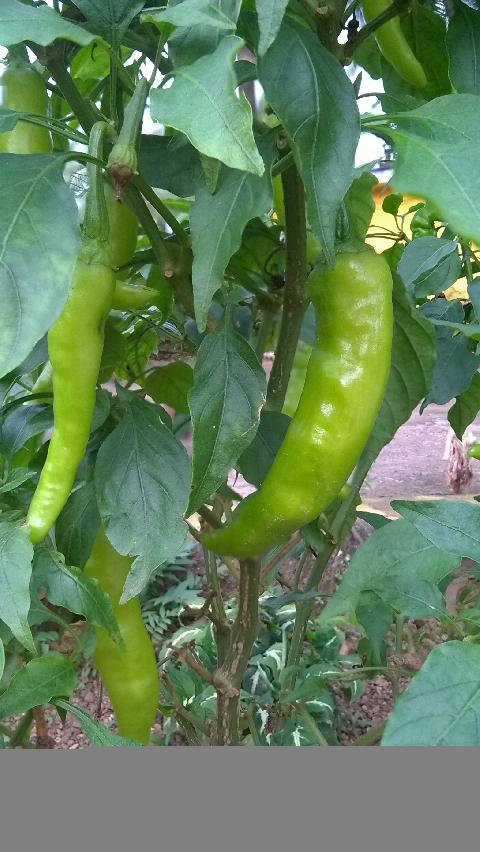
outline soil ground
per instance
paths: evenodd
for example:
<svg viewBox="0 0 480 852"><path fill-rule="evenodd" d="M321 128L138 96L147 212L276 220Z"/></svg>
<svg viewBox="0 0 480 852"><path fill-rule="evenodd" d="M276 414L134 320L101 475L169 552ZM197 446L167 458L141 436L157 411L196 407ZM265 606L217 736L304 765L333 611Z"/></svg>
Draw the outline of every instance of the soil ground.
<svg viewBox="0 0 480 852"><path fill-rule="evenodd" d="M449 427L446 415L449 406L432 406L421 415L416 410L409 421L397 433L393 441L384 449L373 467L362 493L365 507L391 515L390 500L395 498L410 499L433 499L443 497L468 499L480 493L480 462L471 462L472 477L459 496L454 493L448 479L448 443ZM386 719L392 707L391 684L382 677L367 683L365 693L358 701L343 707L344 722L343 741L348 743L371 726ZM113 715L107 697L101 696L98 680L90 673L81 680L72 700L114 729ZM80 749L89 744L75 719L70 716L63 727L54 712L47 711L48 732L54 748L67 749ZM342 552L338 554L329 570L330 582L334 584L342 572L346 559L368 534L368 527L360 523ZM426 656L430 647L442 640L436 621L421 648L420 657ZM480 436L480 418L473 428L474 437ZM350 646L344 651L348 654L356 642L353 635ZM245 483L244 489L237 480L236 490L249 490ZM161 731L160 720L156 730Z"/></svg>

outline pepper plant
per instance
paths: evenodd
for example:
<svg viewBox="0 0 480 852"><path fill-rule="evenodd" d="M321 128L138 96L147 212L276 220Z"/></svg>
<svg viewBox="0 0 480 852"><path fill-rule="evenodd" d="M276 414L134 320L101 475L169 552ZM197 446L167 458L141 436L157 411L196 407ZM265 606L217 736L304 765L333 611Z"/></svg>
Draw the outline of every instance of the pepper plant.
<svg viewBox="0 0 480 852"><path fill-rule="evenodd" d="M5 49L0 112L0 293L3 312L0 336L0 720L4 747L27 744L33 720L40 741L46 704L76 716L94 746L148 744L155 720L163 718L163 732L151 741L166 744L177 727L190 745L342 745L342 701L357 699L368 680L382 674L393 684L394 708L389 718L352 743L363 745L479 745L480 663L477 574L480 557L480 507L475 500L392 501L397 520L361 510L361 488L375 459L417 407L454 401L447 418L459 439L480 410L480 296L478 290L480 111L480 12L466 4L389 0L177 0L170 3L3 0L0 11L0 43ZM202 605L184 606L178 630L152 640L141 615L141 601L150 582L179 555L188 537L195 541L205 585ZM118 734L106 728L71 699L82 657L93 649L95 663L114 710ZM352 558L333 593L321 579L359 517L373 532ZM363 140L377 138L393 151L381 226L375 213L378 162L362 158ZM419 666L410 624L434 618L443 638ZM462 592L447 609L446 590L459 571L466 575ZM350 624L360 637L354 654L341 649ZM56 642L63 632L74 638L74 652Z"/></svg>

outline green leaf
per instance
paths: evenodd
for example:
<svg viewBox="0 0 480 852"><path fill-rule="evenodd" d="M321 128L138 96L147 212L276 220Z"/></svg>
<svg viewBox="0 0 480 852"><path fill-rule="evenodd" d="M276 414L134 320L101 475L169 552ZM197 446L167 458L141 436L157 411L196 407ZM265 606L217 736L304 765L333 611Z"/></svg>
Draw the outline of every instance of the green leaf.
<svg viewBox="0 0 480 852"><path fill-rule="evenodd" d="M371 525L375 529L379 529L388 524L393 520L387 517L382 514L375 512L361 511L357 511L357 517L362 520Z"/></svg>
<svg viewBox="0 0 480 852"><path fill-rule="evenodd" d="M0 494L10 492L18 489L22 485L36 476L35 471L24 468L14 468L9 470L8 478L0 484Z"/></svg>
<svg viewBox="0 0 480 852"><path fill-rule="evenodd" d="M2 213L0 219L0 302L2 306L2 333L0 339L0 376L5 375L25 358L62 310L67 294L80 241L77 210L74 200L63 179L64 159L59 156L0 154L0 190L2 198ZM33 287L32 274L36 282Z"/></svg>
<svg viewBox="0 0 480 852"><path fill-rule="evenodd" d="M194 292L196 321L200 330L204 330L213 294L222 287L225 270L233 254L240 248L244 229L249 221L268 212L272 206L272 186L269 172L273 154L272 140L270 136L260 145L264 157L266 169L262 177L243 171L222 167L215 193L211 194L203 179L199 183L190 217L193 255L192 280Z"/></svg>
<svg viewBox="0 0 480 852"><path fill-rule="evenodd" d="M190 483L190 464L185 448L161 421L154 407L130 393L122 391L122 401L128 400L123 419L100 447L96 462L95 477L99 510L109 539L119 553L136 557L125 585L122 603L140 593L152 572L160 565L177 554L185 539L186 531L183 514L187 502Z"/></svg>
<svg viewBox="0 0 480 852"><path fill-rule="evenodd" d="M53 425L53 412L51 406L33 405L24 405L5 408L0 414L0 453L8 457L14 456L26 443L32 437L43 433Z"/></svg>
<svg viewBox="0 0 480 852"><path fill-rule="evenodd" d="M414 595L418 582L423 584L418 589L420 598L425 591L423 583L436 584L454 571L459 560L430 543L406 521L396 521L376 531L354 554L343 576L341 584L322 612L320 618L322 622L356 609L361 599L362 592L373 591L391 605L392 595L404 594L407 587ZM402 597L402 607L406 603Z"/></svg>
<svg viewBox="0 0 480 852"><path fill-rule="evenodd" d="M50 703L52 698L62 696L69 697L75 687L77 679L72 660L57 653L53 653L46 656L34 658L14 675L7 688L0 698L0 718L24 712L34 707Z"/></svg>
<svg viewBox="0 0 480 852"><path fill-rule="evenodd" d="M8 47L24 41L31 41L44 46L51 44L57 38L65 39L81 45L91 44L94 36L82 27L70 21L45 5L37 7L27 5L17 0L2 0L0 15L0 44Z"/></svg>
<svg viewBox="0 0 480 852"><path fill-rule="evenodd" d="M262 411L258 430L252 442L239 458L238 468L246 480L259 488L265 479L286 434L291 419L281 412L271 411Z"/></svg>
<svg viewBox="0 0 480 852"><path fill-rule="evenodd" d="M364 241L375 210L375 203L372 192L373 187L378 183L377 178L369 172L365 172L354 180L345 197L345 204L347 209L351 230L353 235L362 242Z"/></svg>
<svg viewBox="0 0 480 852"><path fill-rule="evenodd" d="M58 550L62 553L67 564L83 568L92 550L101 522L96 499L94 481L90 480L72 493L57 521L55 527L55 538Z"/></svg>
<svg viewBox="0 0 480 852"><path fill-rule="evenodd" d="M445 611L445 602L440 589L430 582L421 579L397 575L388 578L387 582L382 588L378 587L376 591L381 600L398 612L410 618L423 619L434 617L439 618Z"/></svg>
<svg viewBox="0 0 480 852"><path fill-rule="evenodd" d="M5 654L3 642L2 642L0 638L0 682L3 676L5 665Z"/></svg>
<svg viewBox="0 0 480 852"><path fill-rule="evenodd" d="M143 747L143 744L131 739L120 736L110 731L107 727L91 717L84 709L77 706L68 701L61 699L55 700L55 705L75 716L79 722L83 730L89 739L92 747Z"/></svg>
<svg viewBox="0 0 480 852"><path fill-rule="evenodd" d="M447 499L431 501L392 501L392 507L416 528L421 535L434 545L447 553L460 557L468 557L480 563L480 504L463 501L452 501Z"/></svg>
<svg viewBox="0 0 480 852"><path fill-rule="evenodd" d="M201 173L201 169L198 152L184 135L176 133L170 136L142 135L140 143L140 171L147 181L154 187L160 188L177 196L185 198L194 195L197 181Z"/></svg>
<svg viewBox="0 0 480 852"><path fill-rule="evenodd" d="M148 394L158 403L165 403L177 411L185 414L189 414L188 394L193 384L193 371L189 364L181 361L177 361L154 369L147 377L144 382L144 386Z"/></svg>
<svg viewBox="0 0 480 852"><path fill-rule="evenodd" d="M375 592L365 591L360 594L358 606L356 608L356 616L365 631L369 646L369 665L382 666L386 664L386 655L385 636L393 621L392 607L386 603Z"/></svg>
<svg viewBox="0 0 480 852"><path fill-rule="evenodd" d="M462 393L466 390L480 363L480 358L471 351L467 337L462 334L453 334L449 327L436 326L437 342L437 356L432 385L430 392L422 404L422 411L429 403L443 404ZM455 301L449 302L443 298L425 304L421 309L424 314L437 320L444 317L451 321L463 321L463 309L460 303Z"/></svg>
<svg viewBox="0 0 480 852"><path fill-rule="evenodd" d="M290 20L285 20L274 43L259 63L259 78L265 91L266 98L285 128L306 190L308 219L312 229L324 249L327 261L333 264L334 256L335 220L342 201L354 177L354 160L359 134L359 116L353 87L336 58L324 47L310 30Z"/></svg>
<svg viewBox="0 0 480 852"><path fill-rule="evenodd" d="M31 652L35 654L36 650L28 622L28 614L30 607L30 592L29 587L32 569L33 548L28 537L28 531L16 523L0 520L0 620L6 624L20 643Z"/></svg>
<svg viewBox="0 0 480 852"><path fill-rule="evenodd" d="M251 442L257 430L262 406L265 400L266 384L265 373L249 344L233 327L228 313L215 331L206 336L200 347L195 368L195 381L189 397L193 429L193 464L192 487L189 503L188 513L192 512L213 494L225 479L243 451Z"/></svg>
<svg viewBox="0 0 480 852"><path fill-rule="evenodd" d="M461 262L458 252L458 245L456 241L426 236L410 242L406 247L398 264L397 270L407 290L412 297L422 297L436 294L444 291L460 277L461 269Z"/></svg>
<svg viewBox="0 0 480 852"><path fill-rule="evenodd" d="M178 27L208 26L223 30L235 30L235 22L231 20L217 7L208 0L185 0L177 5L170 5L164 9L158 9L144 12L141 16L141 22L161 23L166 22Z"/></svg>
<svg viewBox="0 0 480 852"><path fill-rule="evenodd" d="M152 118L183 132L201 153L219 160L231 168L243 170L259 175L264 173L264 164L256 147L252 129L252 117L250 105L244 96L237 97L235 93L236 79L233 65L235 56L244 42L235 36L226 36L214 52L176 70L173 85L169 88L158 88L151 91L150 97Z"/></svg>
<svg viewBox="0 0 480 852"><path fill-rule="evenodd" d="M258 47L258 52L259 56L263 56L275 40L277 36L286 10L288 5L288 0L256 0L256 6L260 36Z"/></svg>
<svg viewBox="0 0 480 852"><path fill-rule="evenodd" d="M480 95L480 16L477 10L473 9L461 2L455 2L454 7L454 15L450 18L447 33L447 44L449 60L449 77L454 88L459 92Z"/></svg>
<svg viewBox="0 0 480 852"><path fill-rule="evenodd" d="M84 616L86 620L96 627L104 628L115 642L120 642L121 638L119 628L114 613L111 598L107 593L103 591L100 584L97 580L87 576L79 569L65 565L56 553L44 546L36 548L34 563L34 569L33 580L37 589L42 588L46 589L48 599L52 604L63 607L73 613Z"/></svg>
<svg viewBox="0 0 480 852"><path fill-rule="evenodd" d="M413 194L429 200L438 212L439 218L449 223L451 229L469 239L480 241L480 208L478 204L480 189L480 175L468 168L466 164L478 161L480 154L480 99L474 95L464 94L453 94L437 98L415 110L397 114L393 124L385 128L385 133L393 142L397 156L394 165L394 173L391 182L395 190L406 195ZM379 127L368 122L368 129L375 132Z"/></svg>
<svg viewBox="0 0 480 852"><path fill-rule="evenodd" d="M368 468L381 450L393 437L400 426L407 421L414 409L429 390L431 385L436 353L435 333L432 327L419 312L410 304L401 281L395 274L393 294L394 316L394 326L391 370L384 400L362 458L362 462Z"/></svg>
<svg viewBox="0 0 480 852"><path fill-rule="evenodd" d="M190 64L206 54L212 53L217 47L225 32L216 25L207 25L200 25L179 27L170 38L168 43L169 55L172 59L175 68L181 65L186 65ZM241 5L241 0L210 0L210 7L216 10L230 21L236 22L238 17ZM189 0L171 0L170 6L182 5Z"/></svg>
<svg viewBox="0 0 480 852"><path fill-rule="evenodd" d="M476 372L473 377L467 389L457 397L455 404L448 410L448 420L457 437L461 440L466 429L475 419L480 409L480 374Z"/></svg>
<svg viewBox="0 0 480 852"><path fill-rule="evenodd" d="M87 20L88 26L99 34L104 35L111 44L119 45L122 37L132 20L141 10L145 4L145 0L110 0L106 3L98 0L75 0L75 4L83 13Z"/></svg>
<svg viewBox="0 0 480 852"><path fill-rule="evenodd" d="M480 746L480 647L452 640L439 646L432 650L422 668L399 699L388 721L382 740L382 746Z"/></svg>

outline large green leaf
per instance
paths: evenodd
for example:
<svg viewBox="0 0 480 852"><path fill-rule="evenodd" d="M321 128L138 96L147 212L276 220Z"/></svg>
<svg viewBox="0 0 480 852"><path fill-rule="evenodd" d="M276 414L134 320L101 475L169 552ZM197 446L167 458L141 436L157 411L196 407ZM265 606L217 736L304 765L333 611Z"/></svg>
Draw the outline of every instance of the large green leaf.
<svg viewBox="0 0 480 852"><path fill-rule="evenodd" d="M29 587L32 569L33 548L28 537L28 531L17 524L0 519L0 620L4 622L21 644L33 653L37 653L35 647L28 622L28 614L30 607L30 592Z"/></svg>
<svg viewBox="0 0 480 852"><path fill-rule="evenodd" d="M2 0L0 11L0 44L7 47L28 40L44 46L51 44L56 38L63 38L78 44L85 45L90 43L94 38L93 34L44 5L37 7L25 4L16 0Z"/></svg>
<svg viewBox="0 0 480 852"><path fill-rule="evenodd" d="M160 188L181 197L194 196L197 181L201 173L201 169L198 152L190 143L184 135L176 133L170 136L142 135L140 142L140 170L145 178L152 186Z"/></svg>
<svg viewBox="0 0 480 852"><path fill-rule="evenodd" d="M266 169L262 177L244 171L222 168L219 176L215 193L211 194L203 178L197 190L190 217L193 254L192 280L194 293L196 322L200 330L204 330L213 294L222 287L224 272L232 256L240 247L244 228L250 220L264 215L272 206L272 188L269 169L273 156L272 140L269 136L260 146L264 157Z"/></svg>
<svg viewBox="0 0 480 852"><path fill-rule="evenodd" d="M258 430L252 442L242 454L238 462L238 467L245 479L257 487L261 486L267 475L269 470L284 439L290 422L290 417L280 412L264 410L261 414Z"/></svg>
<svg viewBox="0 0 480 852"><path fill-rule="evenodd" d="M480 12L457 0L454 6L454 13L449 22L447 33L447 44L449 59L449 74L451 82L458 92L480 95Z"/></svg>
<svg viewBox="0 0 480 852"><path fill-rule="evenodd" d="M63 699L58 699L55 703L56 706L70 713L77 719L86 735L88 736L92 747L142 747L142 744L131 739L123 737L113 733L104 725L97 720L93 718L83 709Z"/></svg>
<svg viewBox="0 0 480 852"><path fill-rule="evenodd" d="M101 0L75 0L75 4L85 15L89 27L107 38L113 44L119 44L122 36L135 16L139 13L145 4L145 0L109 0L105 2Z"/></svg>
<svg viewBox="0 0 480 852"><path fill-rule="evenodd" d="M169 23L176 27L194 27L207 26L222 30L235 30L235 22L231 20L225 15L220 7L213 4L208 0L185 0L175 5L171 4L166 8L147 11L140 16L142 21L157 23Z"/></svg>
<svg viewBox="0 0 480 852"><path fill-rule="evenodd" d="M468 557L480 563L480 504L463 501L452 501L447 499L431 501L392 501L392 507L412 524L428 541L450 554L460 557Z"/></svg>
<svg viewBox="0 0 480 852"><path fill-rule="evenodd" d="M190 365L181 360L156 368L150 372L144 382L144 386L148 393L155 402L168 405L177 411L185 414L189 414L188 394L193 384L193 371Z"/></svg>
<svg viewBox="0 0 480 852"><path fill-rule="evenodd" d="M457 398L454 405L449 409L448 416L449 422L457 437L461 440L466 429L475 419L480 409L480 373L475 373L468 388L461 394Z"/></svg>
<svg viewBox="0 0 480 852"><path fill-rule="evenodd" d="M224 34L223 30L217 26L217 22L213 24L190 24L186 26L178 27L169 40L169 52L175 68L190 64L206 54L212 53L217 47ZM236 22L241 6L241 0L210 0L210 13L218 13L229 21ZM186 4L190 5L190 0L171 0L170 6L175 7Z"/></svg>
<svg viewBox="0 0 480 852"><path fill-rule="evenodd" d="M43 546L36 549L34 561L34 571L33 580L37 588L44 588L47 593L48 600L53 604L64 608L71 612L84 616L88 622L96 627L104 628L115 641L119 642L121 638L117 622L114 613L111 599L107 593L103 591L98 581L85 575L83 571L64 564L56 553Z"/></svg>
<svg viewBox="0 0 480 852"><path fill-rule="evenodd" d="M176 69L173 85L169 88L158 88L152 91L150 97L152 118L183 132L201 153L219 160L231 168L243 170L262 176L264 169L263 161L256 147L252 129L252 117L250 105L244 96L236 97L235 90L237 84L233 65L235 56L242 45L242 40L235 36L226 36L220 43L214 53L200 58L190 65Z"/></svg>
<svg viewBox="0 0 480 852"><path fill-rule="evenodd" d="M406 247L398 264L397 270L407 290L412 296L421 297L432 295L442 292L455 282L460 277L461 264L456 241L433 237L425 236L410 242Z"/></svg>
<svg viewBox="0 0 480 852"><path fill-rule="evenodd" d="M359 116L353 87L338 61L318 40L310 30L290 20L285 20L276 39L266 54L259 62L259 77L269 103L279 118L288 136L306 191L309 223L324 249L328 261L333 263L336 215L344 196L354 178L354 160L359 134Z"/></svg>
<svg viewBox="0 0 480 852"><path fill-rule="evenodd" d="M95 489L93 480L89 480L81 487L76 489L71 495L57 521L55 527L55 537L58 550L62 553L67 564L83 568L90 554L101 523L96 500Z"/></svg>
<svg viewBox="0 0 480 852"><path fill-rule="evenodd" d="M0 337L0 376L5 375L25 358L62 310L67 294L80 241L77 210L74 200L63 179L64 159L55 156L0 154L0 191L2 199L0 214L0 302L2 306L2 333Z"/></svg>
<svg viewBox="0 0 480 852"><path fill-rule="evenodd" d="M432 545L406 521L396 521L377 530L354 554L343 576L341 584L322 612L321 617L323 622L335 616L354 610L359 603L363 592L373 591L386 603L405 612L414 607L421 606L422 616L411 613L413 617L426 617L438 614L438 610L443 608L439 594L432 592L431 588L454 571L460 560Z"/></svg>
<svg viewBox="0 0 480 852"><path fill-rule="evenodd" d="M464 392L469 385L480 363L480 357L472 352L467 337L463 334L454 333L457 329L454 324L453 329L448 326L436 325L437 345L437 356L431 389L422 405L422 409L430 403L443 404ZM448 301L441 298L426 303L422 308L422 312L434 322L449 322L461 324L464 318L463 307L458 301ZM467 330L469 326L458 326Z"/></svg>
<svg viewBox="0 0 480 852"><path fill-rule="evenodd" d="M5 408L0 414L0 453L8 457L13 456L20 450L31 437L42 434L53 425L53 414L51 406L30 405Z"/></svg>
<svg viewBox="0 0 480 852"><path fill-rule="evenodd" d="M75 687L77 678L72 661L68 658L56 653L46 656L38 657L30 661L14 675L7 688L0 698L0 719L15 714L22 713L36 706L48 704L55 697L69 697Z"/></svg>
<svg viewBox="0 0 480 852"><path fill-rule="evenodd" d="M395 323L394 327L391 370L383 403L363 455L364 470L367 470L380 451L393 437L400 426L407 421L412 412L428 391L431 385L436 354L435 333L430 323L410 304L401 281L395 274L393 294L394 316Z"/></svg>
<svg viewBox="0 0 480 852"><path fill-rule="evenodd" d="M258 427L261 409L265 400L266 382L265 373L248 342L232 327L229 313L214 332L207 335L200 346L194 373L194 385L189 396L193 428L193 465L192 488L189 504L189 513L197 508L214 493L225 479L243 451L251 442Z"/></svg>
<svg viewBox="0 0 480 852"><path fill-rule="evenodd" d="M480 746L480 647L455 641L442 644L432 650L422 668L399 699L388 721L382 740L382 746Z"/></svg>
<svg viewBox="0 0 480 852"><path fill-rule="evenodd" d="M442 220L447 221L452 229L466 238L480 241L480 208L478 204L480 189L480 174L470 168L480 157L480 97L468 94L453 94L437 98L417 109L397 114L391 124L383 126L382 133L390 138L397 154L391 182L397 192L417 195L431 202ZM381 127L376 121L365 124L368 129L377 132Z"/></svg>
<svg viewBox="0 0 480 852"><path fill-rule="evenodd" d="M258 47L258 52L260 56L264 55L274 41L278 33L286 10L288 5L288 0L256 0L256 8L257 12L260 37Z"/></svg>
<svg viewBox="0 0 480 852"><path fill-rule="evenodd" d="M137 595L143 589L151 573L161 564L176 555L183 543L186 533L183 513L187 502L190 483L190 464L185 448L161 421L155 407L123 390L120 397L126 404L123 419L103 443L98 453L95 472L98 505L108 537L118 552L137 557L125 585L123 601Z"/></svg>

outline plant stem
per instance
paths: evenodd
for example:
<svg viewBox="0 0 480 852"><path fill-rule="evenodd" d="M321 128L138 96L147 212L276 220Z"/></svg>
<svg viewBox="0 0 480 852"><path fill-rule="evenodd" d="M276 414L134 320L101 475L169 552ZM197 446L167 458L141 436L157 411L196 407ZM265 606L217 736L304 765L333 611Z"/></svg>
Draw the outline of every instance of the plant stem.
<svg viewBox="0 0 480 852"><path fill-rule="evenodd" d="M214 627L217 651L218 666L222 666L225 660L228 651L230 631L231 627L226 615L220 588L217 569L217 561L215 555L210 551L205 548L203 548L207 581L209 586L214 593L210 605Z"/></svg>
<svg viewBox="0 0 480 852"><path fill-rule="evenodd" d="M238 612L231 629L229 645L225 659L217 674L231 684L231 689L217 689L217 744L230 746L239 745L240 689L259 627L258 605L260 574L260 561L256 559L250 559L240 562L240 580L238 602Z"/></svg>
<svg viewBox="0 0 480 852"><path fill-rule="evenodd" d="M161 269L166 261L167 257L165 243L161 232L153 218L141 194L132 181L123 190L124 196L129 206L136 215L149 239L156 260Z"/></svg>
<svg viewBox="0 0 480 852"><path fill-rule="evenodd" d="M260 363L262 362L263 356L266 349L272 326L275 313L270 306L265 305L261 310L262 315L255 339L254 350Z"/></svg>
<svg viewBox="0 0 480 852"><path fill-rule="evenodd" d="M84 99L67 69L66 65L59 59L51 58L46 66L61 91L63 96L78 119L85 133L89 133L94 124L98 119L97 111Z"/></svg>
<svg viewBox="0 0 480 852"><path fill-rule="evenodd" d="M271 169L271 176L274 177L282 173L287 170L290 166L294 165L294 159L293 154L291 151L287 153L276 162L273 165Z"/></svg>
<svg viewBox="0 0 480 852"><path fill-rule="evenodd" d="M286 274L283 309L279 335L274 361L267 389L267 409L280 411L283 407L300 331L308 300L306 290L307 264L306 249L306 227L304 187L296 167L292 166L282 173L285 211L286 249Z"/></svg>
<svg viewBox="0 0 480 852"><path fill-rule="evenodd" d="M400 613L396 613L395 618L395 650L396 654L401 656L403 652L403 631L405 619L404 615Z"/></svg>
<svg viewBox="0 0 480 852"><path fill-rule="evenodd" d="M189 249L191 248L191 244L189 236L181 224L174 215L140 174L133 177L133 183L145 198L160 215L176 236L180 244Z"/></svg>

